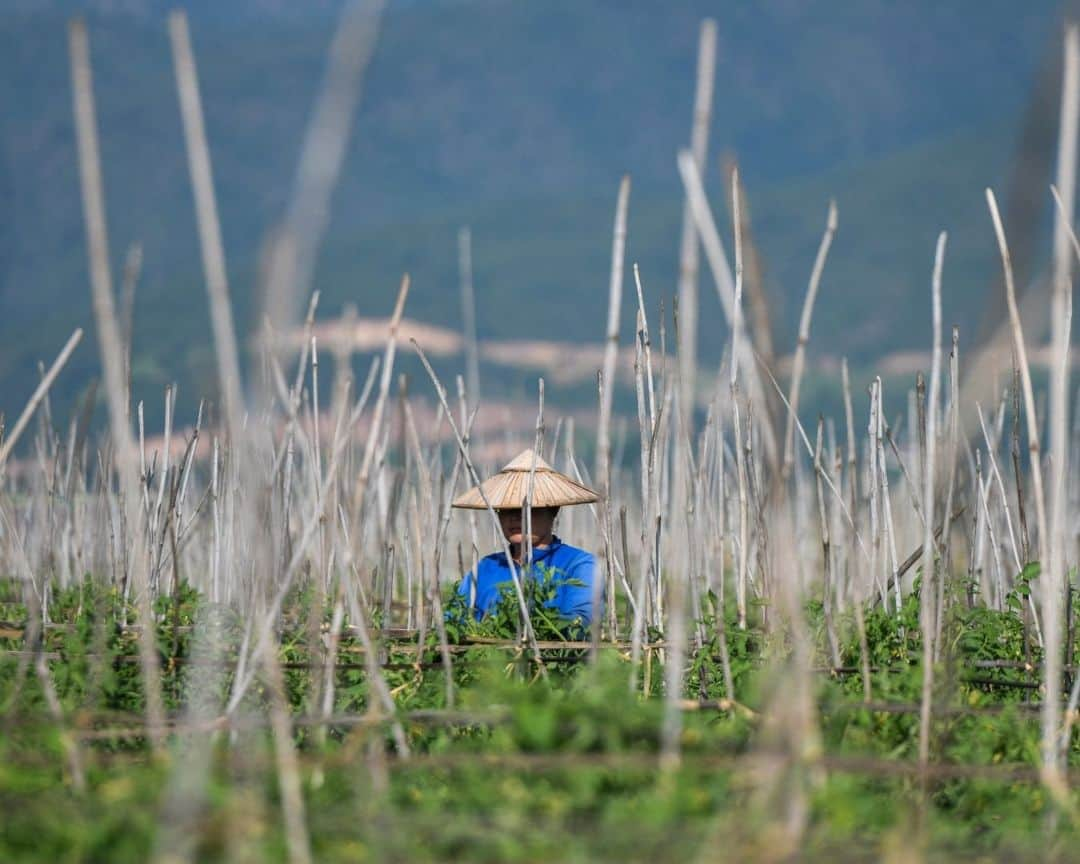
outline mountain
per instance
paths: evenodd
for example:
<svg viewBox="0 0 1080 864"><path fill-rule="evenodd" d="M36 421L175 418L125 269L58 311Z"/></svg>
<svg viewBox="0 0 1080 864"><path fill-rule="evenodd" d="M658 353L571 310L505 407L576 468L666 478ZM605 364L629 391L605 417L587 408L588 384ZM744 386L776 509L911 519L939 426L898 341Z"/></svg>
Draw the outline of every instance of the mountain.
<svg viewBox="0 0 1080 864"><path fill-rule="evenodd" d="M456 231L462 223L473 226L480 335L540 334L571 340L597 340L603 328L612 212L618 178L633 175L628 255L641 263L651 305L673 292L682 197L673 157L688 137L698 25L707 14L719 22L719 58L708 177L714 210L727 223L716 153L738 154L782 345L790 344L829 198L839 199L841 225L823 283L812 343L869 364L881 352L925 345L929 329L926 290L937 230L952 231L946 274L946 314L971 323L996 264L981 188L1005 186L1021 119L1041 70L1057 50L1058 9L1051 3L1020 7L1004 0L965 4L769 0L753 4L603 0L431 0L391 2L368 75L316 275L327 316L352 301L363 315L386 315L401 271L414 274L410 316L457 327ZM114 269L118 273L128 244L142 243L145 264L136 299L135 395L157 403L164 383L179 381L182 410L213 389L213 362L194 217L164 18L168 4L159 0L12 0L0 14L0 403L10 416L33 388L37 360L49 360L75 325L92 329L66 51L66 19L84 13L91 41ZM287 207L298 154L340 5L329 0L300 4L274 0L188 3L238 324L245 339L254 319L258 253L266 233ZM97 367L96 347L87 339L55 388L56 410L64 411ZM703 275L702 347L706 358L717 359L724 335L708 276ZM491 384L517 390L524 383L512 378Z"/></svg>

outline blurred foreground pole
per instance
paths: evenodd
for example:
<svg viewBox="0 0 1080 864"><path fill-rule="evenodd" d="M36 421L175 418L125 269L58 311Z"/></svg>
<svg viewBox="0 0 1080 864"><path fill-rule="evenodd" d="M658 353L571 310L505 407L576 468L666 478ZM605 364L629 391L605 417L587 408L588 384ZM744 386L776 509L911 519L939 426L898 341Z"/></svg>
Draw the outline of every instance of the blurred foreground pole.
<svg viewBox="0 0 1080 864"><path fill-rule="evenodd" d="M734 299L735 287L730 267L704 187L694 159L689 151L681 150L677 157L677 163L694 221L726 320L733 333L739 328L743 328L743 312ZM733 348L732 361L743 367L747 395L755 406L767 406L767 400L749 332L744 330L737 349ZM775 431L770 420L759 424L764 451L770 470L778 470L779 454ZM767 420L763 412L759 412L763 420ZM732 188L737 186L733 178Z"/></svg>
<svg viewBox="0 0 1080 864"><path fill-rule="evenodd" d="M673 466L671 482L672 514L679 520L686 507L688 482L686 461L683 451L685 447L692 447L696 401L696 369L697 359L699 240L688 195L684 202L677 291L676 340L678 370L677 413L673 427ZM705 170L715 73L716 25L712 19L703 19L700 28L695 91L692 116L690 152L701 175ZM682 552L673 539L663 551L665 558Z"/></svg>
<svg viewBox="0 0 1080 864"><path fill-rule="evenodd" d="M124 351L115 312L110 264L88 38L84 21L76 19L69 24L69 46L73 91L73 102L93 308L104 375L112 438L120 483L120 494L126 526L129 533L127 563L135 589L137 617L141 626L139 643L149 736L156 748L162 746L164 733L164 711L160 686L158 657L144 551L144 519L135 506L140 497L136 450L125 408L127 404L123 357Z"/></svg>
<svg viewBox="0 0 1080 864"><path fill-rule="evenodd" d="M1072 254L1070 231L1075 205L1077 133L1080 90L1080 38L1076 24L1069 24L1065 34L1057 174L1058 204L1053 239L1053 274L1051 304L1051 346L1049 408L1049 439L1051 460L1049 500L1049 536L1042 546L1048 553L1048 560L1042 572L1044 609L1043 628L1045 651L1045 691L1042 716L1043 782L1059 801L1066 800L1067 789L1062 772L1058 737L1061 721L1063 598L1068 586L1066 552L1066 479L1068 471L1069 358L1071 319L1071 288Z"/></svg>
<svg viewBox="0 0 1080 864"><path fill-rule="evenodd" d="M231 438L235 437L243 412L243 401L235 332L230 300L221 230L214 189L212 170L197 75L186 14L182 9L170 12L168 25L193 190L203 265L206 279L224 419Z"/></svg>
<svg viewBox="0 0 1080 864"><path fill-rule="evenodd" d="M680 402L684 427L691 436L695 399L698 322L698 292L699 240L688 195L684 203L678 279L679 319L678 343L680 383ZM692 121L690 151L701 175L705 172L715 73L716 45L716 22L710 18L701 22L698 52L697 74Z"/></svg>
<svg viewBox="0 0 1080 864"><path fill-rule="evenodd" d="M297 320L304 298L309 292L318 251L329 217L331 198L341 171L366 68L375 48L385 0L351 0L345 6L331 44L324 77L316 105L305 134L288 212L268 240L262 318L268 318L281 335L289 331Z"/></svg>

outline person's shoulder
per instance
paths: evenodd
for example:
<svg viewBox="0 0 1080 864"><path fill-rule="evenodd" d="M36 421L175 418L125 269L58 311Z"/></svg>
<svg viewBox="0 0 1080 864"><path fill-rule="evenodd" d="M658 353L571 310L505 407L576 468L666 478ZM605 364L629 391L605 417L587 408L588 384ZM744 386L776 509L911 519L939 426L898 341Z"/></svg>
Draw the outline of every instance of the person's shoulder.
<svg viewBox="0 0 1080 864"><path fill-rule="evenodd" d="M508 578L504 553L498 552L484 556L478 560L476 568L476 577L478 585L496 584Z"/></svg>
<svg viewBox="0 0 1080 864"><path fill-rule="evenodd" d="M566 561L574 566L587 563L595 563L595 557L591 552L571 545L567 543L563 542L560 548L560 555Z"/></svg>
<svg viewBox="0 0 1080 864"><path fill-rule="evenodd" d="M504 551L496 551L485 556L479 559L479 568L484 569L495 567L505 566L506 559Z"/></svg>

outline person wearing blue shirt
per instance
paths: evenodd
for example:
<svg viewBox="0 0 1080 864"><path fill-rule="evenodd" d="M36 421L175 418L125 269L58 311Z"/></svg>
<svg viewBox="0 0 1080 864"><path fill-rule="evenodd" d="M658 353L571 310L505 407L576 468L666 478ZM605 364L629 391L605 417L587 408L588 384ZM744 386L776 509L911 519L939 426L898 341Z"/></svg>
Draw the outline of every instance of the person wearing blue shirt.
<svg viewBox="0 0 1080 864"><path fill-rule="evenodd" d="M490 507L497 515L519 578L551 580L555 589L543 606L557 612L558 626L587 627L594 618L594 602L603 602L603 583L598 575L594 555L565 543L554 532L555 518L561 506L594 502L599 498L594 491L555 470L531 450L526 450L509 463L497 474L455 499L453 507L486 510ZM475 571L465 574L457 590L478 622L496 607L501 597L514 591L510 564L504 549L480 559ZM527 544L522 520L524 502L530 497L533 502L531 510L531 566L521 567Z"/></svg>
<svg viewBox="0 0 1080 864"><path fill-rule="evenodd" d="M528 569L526 578L552 579L556 585L554 596L544 604L556 610L560 618L584 626L591 622L596 564L593 554L564 542L552 532L558 507L532 509L532 530L533 538L532 567ZM493 608L505 591L512 591L512 576L505 552L499 551L480 559L475 573L467 573L457 590L466 600L477 621ZM498 514L503 533L508 542L520 577L523 536L520 509L499 509Z"/></svg>

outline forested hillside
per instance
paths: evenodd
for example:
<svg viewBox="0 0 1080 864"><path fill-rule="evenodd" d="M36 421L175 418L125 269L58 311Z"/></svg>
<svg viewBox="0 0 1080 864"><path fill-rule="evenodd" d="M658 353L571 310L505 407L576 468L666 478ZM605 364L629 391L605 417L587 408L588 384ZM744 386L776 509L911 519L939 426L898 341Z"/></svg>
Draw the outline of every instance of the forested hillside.
<svg viewBox="0 0 1080 864"><path fill-rule="evenodd" d="M943 226L952 232L946 272L946 313L984 292L995 266L992 236L980 193L985 185L1005 186L1023 114L1040 71L1058 49L1056 4L1019 9L1014 3L769 3L463 0L390 3L366 84L317 275L326 316L355 301L361 314L386 315L401 271L415 275L409 315L457 327L456 230L473 225L480 336L540 335L595 341L603 328L612 208L619 175L633 175L628 255L639 262L653 303L673 292L682 195L673 156L688 137L698 23L707 14L718 20L720 44L709 175L714 208L726 218L718 155L734 152L742 166L782 345L790 340L830 195L838 198L841 225L823 286L815 333L831 350L867 362L880 352L926 344L926 297L934 235ZM154 399L166 382L179 381L182 407L213 386L205 296L164 17L169 4L155 0L80 3L17 0L0 13L0 208L0 408L15 412L32 387L36 360L50 358L73 327L91 323L71 110L65 22L76 11L88 18L115 270L130 242L142 242L146 261L136 300L136 395ZM245 337L253 321L259 244L288 201L302 135L315 97L338 3L188 3L239 327ZM92 341L80 348L53 397L62 409L98 363ZM707 277L703 282L703 353L715 360L720 312Z"/></svg>

